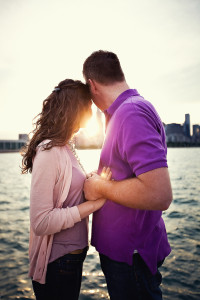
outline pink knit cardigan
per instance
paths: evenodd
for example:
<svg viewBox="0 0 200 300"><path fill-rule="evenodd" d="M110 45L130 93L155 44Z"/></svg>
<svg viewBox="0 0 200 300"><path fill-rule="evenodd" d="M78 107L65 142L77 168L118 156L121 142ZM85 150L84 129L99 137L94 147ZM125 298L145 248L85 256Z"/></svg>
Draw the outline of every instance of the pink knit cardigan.
<svg viewBox="0 0 200 300"><path fill-rule="evenodd" d="M49 150L42 151L43 149L43 145L50 141L46 140L37 147L37 152L33 164L30 199L30 232L29 255L30 261L29 276L34 280L42 284L45 283L46 274L48 262L51 251L54 234L68 228L73 227L75 223L81 221L80 215L77 206L72 207L62 208L62 204L66 200L70 187L72 176L72 166L70 158L68 154L66 146L60 147L54 147Z"/></svg>

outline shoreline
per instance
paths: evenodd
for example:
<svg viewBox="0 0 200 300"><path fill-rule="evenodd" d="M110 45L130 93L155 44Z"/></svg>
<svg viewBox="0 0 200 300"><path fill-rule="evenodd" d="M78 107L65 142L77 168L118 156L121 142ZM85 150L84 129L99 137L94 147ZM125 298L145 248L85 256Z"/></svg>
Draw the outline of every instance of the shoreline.
<svg viewBox="0 0 200 300"><path fill-rule="evenodd" d="M179 145L170 145L166 147L169 148L200 148L200 145L185 145L187 146ZM102 148L94 147L79 147L75 149L78 150L98 150ZM20 150L0 150L0 154L7 153L19 153L20 155Z"/></svg>

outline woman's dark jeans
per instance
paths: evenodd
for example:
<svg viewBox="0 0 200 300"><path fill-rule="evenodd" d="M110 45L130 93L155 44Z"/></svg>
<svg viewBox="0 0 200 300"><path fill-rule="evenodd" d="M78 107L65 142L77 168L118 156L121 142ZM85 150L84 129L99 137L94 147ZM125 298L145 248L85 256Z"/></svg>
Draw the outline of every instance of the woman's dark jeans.
<svg viewBox="0 0 200 300"><path fill-rule="evenodd" d="M138 253L133 254L133 265L131 266L125 263L115 261L111 259L104 255L100 254L101 267L106 279L108 291L110 296L111 300L162 300L162 293L159 287L162 281L162 277L159 271L154 275L152 275L146 264ZM159 263L158 267L162 265L163 261Z"/></svg>
<svg viewBox="0 0 200 300"><path fill-rule="evenodd" d="M68 254L56 260L48 265L46 279L46 284L41 284L35 281L32 281L33 289L37 300L78 300L79 295L80 291L82 276L82 271L83 263L85 259L87 252L87 248L85 248L82 254Z"/></svg>

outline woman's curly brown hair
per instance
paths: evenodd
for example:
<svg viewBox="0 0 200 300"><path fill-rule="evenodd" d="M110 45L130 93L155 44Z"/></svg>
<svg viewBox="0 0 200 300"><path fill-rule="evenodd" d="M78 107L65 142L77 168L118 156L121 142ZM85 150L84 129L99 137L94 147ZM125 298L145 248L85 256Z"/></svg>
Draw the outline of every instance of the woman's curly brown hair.
<svg viewBox="0 0 200 300"><path fill-rule="evenodd" d="M32 172L33 160L36 154L36 148L41 142L47 139L52 140L45 146L44 150L48 150L55 146L64 146L71 137L76 129L79 129L80 122L91 102L91 97L88 85L76 80L67 79L60 82L53 92L44 100L43 105L42 112L36 116L37 120L34 124L35 128L32 132L33 135L30 141L22 150L22 174Z"/></svg>

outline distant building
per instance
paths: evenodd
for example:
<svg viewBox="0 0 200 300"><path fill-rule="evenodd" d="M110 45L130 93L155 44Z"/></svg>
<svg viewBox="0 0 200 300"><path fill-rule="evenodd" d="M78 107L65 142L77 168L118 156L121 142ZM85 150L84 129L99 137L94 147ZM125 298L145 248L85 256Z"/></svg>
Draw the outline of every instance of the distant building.
<svg viewBox="0 0 200 300"><path fill-rule="evenodd" d="M193 134L192 139L194 143L200 143L200 125L195 124L194 126L193 124Z"/></svg>
<svg viewBox="0 0 200 300"><path fill-rule="evenodd" d="M193 136L198 137L200 137L200 125L195 124L194 126L193 124Z"/></svg>
<svg viewBox="0 0 200 300"><path fill-rule="evenodd" d="M166 134L166 141L168 146L199 146L200 144L200 125L193 125L193 134L191 137L190 130L190 116L189 114L185 114L185 120L183 124L183 125L175 123L168 124L164 125Z"/></svg>
<svg viewBox="0 0 200 300"><path fill-rule="evenodd" d="M23 146L27 143L28 139L28 135L26 134L19 134L19 139L17 140L0 140L0 153L11 152L19 152Z"/></svg>
<svg viewBox="0 0 200 300"><path fill-rule="evenodd" d="M171 123L173 124L169 124L165 125L166 138L166 142L169 143L182 143L189 142L188 137L184 135L184 129L183 125L175 123Z"/></svg>
<svg viewBox="0 0 200 300"><path fill-rule="evenodd" d="M18 138L19 136L19 140L22 140L27 142L29 139L28 134L19 134Z"/></svg>
<svg viewBox="0 0 200 300"><path fill-rule="evenodd" d="M165 127L165 131L167 136L171 134L183 134L183 126L179 124L175 123L170 123L172 124L166 124Z"/></svg>
<svg viewBox="0 0 200 300"><path fill-rule="evenodd" d="M190 115L189 114L185 114L185 121L183 125L183 127L184 135L188 137L189 139L191 135L190 134Z"/></svg>

